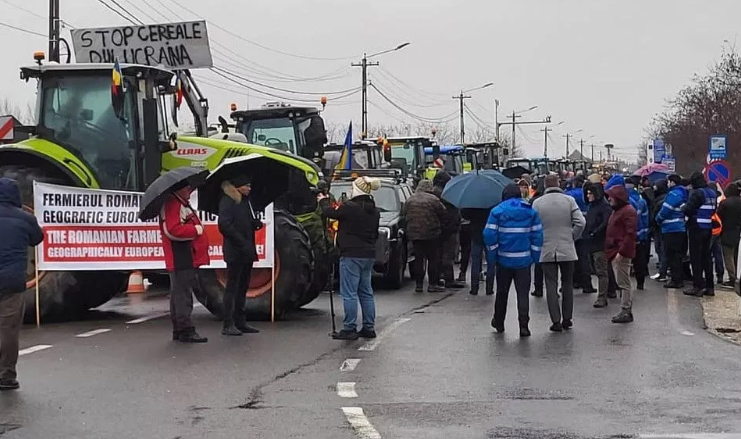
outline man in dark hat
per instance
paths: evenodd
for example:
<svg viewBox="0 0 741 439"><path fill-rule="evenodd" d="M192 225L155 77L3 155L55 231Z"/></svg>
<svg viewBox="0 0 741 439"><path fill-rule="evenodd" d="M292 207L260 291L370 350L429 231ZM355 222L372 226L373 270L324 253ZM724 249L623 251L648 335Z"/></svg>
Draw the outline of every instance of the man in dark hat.
<svg viewBox="0 0 741 439"><path fill-rule="evenodd" d="M260 332L246 323L245 308L246 295L249 285L253 263L258 260L255 244L254 232L262 227L262 221L256 217L249 199L251 188L250 178L246 176L238 176L222 183L223 195L219 205L219 217L218 222L219 230L224 238L223 249L224 259L227 265L227 279L223 301L223 324L222 335L240 336L244 333L255 333Z"/></svg>
<svg viewBox="0 0 741 439"><path fill-rule="evenodd" d="M717 208L717 192L709 187L702 172L696 171L690 177L692 190L684 207L683 212L687 218L687 229L689 237L689 246L693 280L693 287L683 292L687 295L701 297L705 295L714 296L714 284L711 255L712 227L712 218Z"/></svg>

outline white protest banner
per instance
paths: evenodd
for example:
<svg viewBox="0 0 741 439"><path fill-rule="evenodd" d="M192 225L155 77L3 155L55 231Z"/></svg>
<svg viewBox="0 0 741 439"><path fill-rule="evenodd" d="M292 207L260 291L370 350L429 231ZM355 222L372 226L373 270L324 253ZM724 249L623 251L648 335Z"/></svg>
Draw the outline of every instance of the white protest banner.
<svg viewBox="0 0 741 439"><path fill-rule="evenodd" d="M120 63L160 66L166 69L176 70L213 67L213 63L206 25L206 21L201 21L103 28L72 29L71 33L76 62L81 63L113 63L117 58Z"/></svg>
<svg viewBox="0 0 741 439"><path fill-rule="evenodd" d="M41 271L112 270L165 270L164 256L158 220L143 222L137 219L142 193L77 188L34 182L34 213L44 232L44 240L38 248L38 266ZM273 205L269 205L264 212L254 212L267 225L254 234L258 259L253 266L257 268L268 268L273 265L274 247ZM217 216L202 212L198 212L209 240L210 266L200 268L225 268L222 249L223 237L218 231ZM195 192L190 204L197 208L197 196Z"/></svg>

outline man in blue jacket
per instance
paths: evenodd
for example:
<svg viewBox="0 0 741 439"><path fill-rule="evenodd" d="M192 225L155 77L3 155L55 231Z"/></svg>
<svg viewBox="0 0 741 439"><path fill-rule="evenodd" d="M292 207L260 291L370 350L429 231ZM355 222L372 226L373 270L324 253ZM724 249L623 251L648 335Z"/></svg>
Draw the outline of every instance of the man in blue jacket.
<svg viewBox="0 0 741 439"><path fill-rule="evenodd" d="M682 260L686 250L686 232L685 215L682 209L688 198L688 190L681 185L682 179L678 174L672 174L667 179L669 191L656 217L656 222L661 228L668 267L669 267L671 279L665 286L669 288L683 288L683 271Z"/></svg>
<svg viewBox="0 0 741 439"><path fill-rule="evenodd" d="M629 193L629 200L631 205L636 211L638 216L636 250L636 256L633 262L634 271L638 290L644 290L645 278L649 276L648 267L650 256L649 212L648 204L637 189L640 185L640 177L636 176L632 176L626 180L626 188Z"/></svg>
<svg viewBox="0 0 741 439"><path fill-rule="evenodd" d="M543 242L543 229L537 212L522 198L518 185L510 184L503 191L502 202L491 211L484 233L484 239L487 251L487 260L489 264L496 264L496 272L497 288L494 315L491 324L499 333L503 332L510 286L514 280L517 297L518 317L521 337L527 337L531 335L529 328L529 287L531 280L531 266L539 260Z"/></svg>
<svg viewBox="0 0 741 439"><path fill-rule="evenodd" d="M6 178L0 178L0 229L3 233L3 237L0 241L0 391L18 389L16 366L19 354L19 338L24 312L24 301L22 293L26 290L26 273L28 258L28 248L38 245L43 240L43 234L34 216L22 210L20 191L16 181Z"/></svg>
<svg viewBox="0 0 741 439"><path fill-rule="evenodd" d="M693 287L683 292L684 294L699 297L705 295L714 296L714 286L712 261L711 256L712 226L712 218L717 208L717 192L709 187L702 172L696 171L690 177L692 188L683 210L687 220L686 226L689 237L689 248L693 279Z"/></svg>

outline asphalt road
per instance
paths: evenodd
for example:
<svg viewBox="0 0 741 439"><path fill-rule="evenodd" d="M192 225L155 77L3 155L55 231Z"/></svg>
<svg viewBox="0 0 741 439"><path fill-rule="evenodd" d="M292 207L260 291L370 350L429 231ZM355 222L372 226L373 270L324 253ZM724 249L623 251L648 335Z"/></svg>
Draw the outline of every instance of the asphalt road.
<svg viewBox="0 0 741 439"><path fill-rule="evenodd" d="M634 312L637 322L626 326L610 324L610 317L618 311L617 303L602 311L591 308L593 297L577 293L574 330L560 334L550 333L545 300L531 298L531 339L518 338L515 305L511 296L506 333L499 336L489 326L493 299L485 296L471 297L464 290L454 294L415 294L409 285L401 291L377 291L379 339L374 342L340 342L329 339L330 321L326 294L286 323L255 323L262 333L236 338L220 337L220 324L198 307L195 318L199 331L211 339L204 345L184 345L171 342L166 297L122 299L92 314L87 321L23 329L22 348L32 348L19 363L21 392L0 394L0 438L230 438L238 437L347 439L356 438L496 438L559 439L651 437L720 439L741 437L741 349L703 331L698 301L649 283L649 290L637 293Z"/></svg>

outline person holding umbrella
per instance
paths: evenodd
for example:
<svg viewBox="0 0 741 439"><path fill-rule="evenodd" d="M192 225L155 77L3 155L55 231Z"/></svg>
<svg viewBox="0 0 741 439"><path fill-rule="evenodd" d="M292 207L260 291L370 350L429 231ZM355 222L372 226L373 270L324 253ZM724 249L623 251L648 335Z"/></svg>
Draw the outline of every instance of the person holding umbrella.
<svg viewBox="0 0 741 439"><path fill-rule="evenodd" d="M211 264L208 253L209 242L199 218L189 201L194 189L204 183L208 174L207 170L188 167L177 168L162 175L149 185L142 198L139 219L143 221L147 221L158 218L162 238L166 269L170 277L170 313L173 326L173 340L185 343L204 343L208 340L197 333L191 319L193 307L193 289L198 283L198 267Z"/></svg>
<svg viewBox="0 0 741 439"><path fill-rule="evenodd" d="M223 181L221 185L223 193L219 206L219 215L218 222L219 230L224 238L223 249L225 261L227 265L227 279L223 301L224 305L222 334L230 336L240 336L244 333L258 333L259 331L246 323L245 309L246 293L249 287L250 277L253 263L258 260L255 244L254 232L262 228L262 221L256 217L249 199L251 188L251 182L249 176L243 175Z"/></svg>
<svg viewBox="0 0 741 439"><path fill-rule="evenodd" d="M173 340L185 343L206 343L208 338L198 335L191 319L193 307L193 287L198 284L198 274L197 269L201 266L209 265L210 261L208 253L209 242L197 213L190 205L189 200L194 188L188 185L171 193L166 200L160 214L160 227L167 270L170 278L170 310L173 327Z"/></svg>

